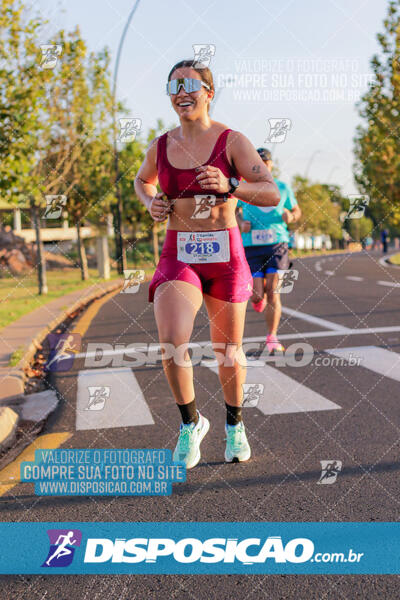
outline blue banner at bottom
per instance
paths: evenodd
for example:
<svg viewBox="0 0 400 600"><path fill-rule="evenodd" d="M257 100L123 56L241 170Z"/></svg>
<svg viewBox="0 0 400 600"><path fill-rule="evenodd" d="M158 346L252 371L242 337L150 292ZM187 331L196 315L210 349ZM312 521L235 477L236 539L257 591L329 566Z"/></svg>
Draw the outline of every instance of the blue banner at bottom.
<svg viewBox="0 0 400 600"><path fill-rule="evenodd" d="M0 574L7 574L183 574L400 574L400 523L330 522L325 523L303 522L125 522L103 523L89 522L0 523Z"/></svg>

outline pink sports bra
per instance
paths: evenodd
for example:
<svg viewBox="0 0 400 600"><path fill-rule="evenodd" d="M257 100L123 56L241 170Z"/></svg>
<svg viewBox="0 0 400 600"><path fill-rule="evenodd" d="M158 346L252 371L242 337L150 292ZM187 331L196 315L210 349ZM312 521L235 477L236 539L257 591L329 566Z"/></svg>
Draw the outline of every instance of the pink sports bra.
<svg viewBox="0 0 400 600"><path fill-rule="evenodd" d="M177 168L170 164L167 157L167 132L158 138L157 149L157 162L158 178L161 189L169 199L188 197L192 197L196 194L207 194L207 190L201 188L196 179L197 173L194 168L186 169ZM208 160L200 166L211 165L219 168L226 177L235 177L240 180L238 172L229 162L226 153L226 139L231 129L225 129L219 136ZM212 193L217 197L221 197L225 196L232 197L232 194Z"/></svg>

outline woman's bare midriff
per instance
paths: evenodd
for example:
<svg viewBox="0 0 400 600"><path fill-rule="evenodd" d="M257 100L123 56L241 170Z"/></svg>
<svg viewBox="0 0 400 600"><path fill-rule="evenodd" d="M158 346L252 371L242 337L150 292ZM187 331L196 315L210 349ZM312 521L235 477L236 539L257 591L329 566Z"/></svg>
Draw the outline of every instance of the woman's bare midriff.
<svg viewBox="0 0 400 600"><path fill-rule="evenodd" d="M169 216L168 229L180 231L208 231L232 228L237 226L235 214L237 199L231 197L225 202L217 206L207 207L206 201L202 207L196 201L194 197L190 198L180 198L172 201L174 207L172 212ZM208 195L205 192L204 196Z"/></svg>

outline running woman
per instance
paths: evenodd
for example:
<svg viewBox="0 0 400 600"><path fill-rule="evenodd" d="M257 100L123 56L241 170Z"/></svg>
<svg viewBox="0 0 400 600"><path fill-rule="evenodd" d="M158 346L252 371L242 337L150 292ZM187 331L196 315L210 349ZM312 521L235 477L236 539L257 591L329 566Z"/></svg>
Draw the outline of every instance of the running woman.
<svg viewBox="0 0 400 600"><path fill-rule="evenodd" d="M226 406L226 441L225 460L229 462L248 461L251 453L242 419L241 408L243 397L242 384L245 380L245 359L242 347L242 340L247 302L252 293L252 281L235 216L237 197L251 204L268 207L279 204L279 192L269 171L250 142L244 135L209 117L209 107L214 95L214 86L211 71L192 60L184 60L174 66L168 75L167 90L173 108L180 120L180 125L155 139L150 146L135 180L135 191L155 221L164 221L168 216L168 226L161 256L149 288L149 301L153 302L160 343L163 350L189 343L196 315L204 300L209 318L211 342L220 355L219 375ZM183 419L173 459L185 462L187 468L193 468L200 461L200 444L209 429L209 421L197 411L190 358L187 349L184 355L187 367L163 351L163 369ZM158 182L163 192L157 193Z"/></svg>
<svg viewBox="0 0 400 600"><path fill-rule="evenodd" d="M280 193L280 200L278 206L259 206L239 200L237 207L237 218L241 232L247 260L253 276L253 286L252 305L255 311L262 313L266 307L266 320L268 332L266 342L269 353L282 352L284 348L277 338L277 332L281 316L281 304L280 293L276 290L278 283L278 270L287 270L289 266L288 248L289 236L287 224L295 222L301 217L301 211L290 186L282 181L274 179ZM272 171L273 163L270 151L260 147L257 151L269 171Z"/></svg>

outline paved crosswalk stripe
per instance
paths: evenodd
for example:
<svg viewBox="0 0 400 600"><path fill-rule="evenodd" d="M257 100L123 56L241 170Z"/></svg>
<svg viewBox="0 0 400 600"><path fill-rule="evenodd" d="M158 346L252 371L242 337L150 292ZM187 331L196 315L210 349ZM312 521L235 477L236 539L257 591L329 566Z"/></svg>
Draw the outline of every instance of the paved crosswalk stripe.
<svg viewBox="0 0 400 600"><path fill-rule="evenodd" d="M257 405L257 408L266 415L340 409L340 406L290 377L278 369L267 365L247 368L246 383L260 384L264 384L264 392ZM218 373L217 367L209 367L213 372Z"/></svg>
<svg viewBox="0 0 400 600"><path fill-rule="evenodd" d="M348 361L352 356L352 359L359 359L359 366L363 367L389 378L400 381L400 354L375 346L358 346L354 347L339 348L323 350L332 355L344 358Z"/></svg>
<svg viewBox="0 0 400 600"><path fill-rule="evenodd" d="M84 430L155 424L141 389L134 374L130 368L109 368L80 371L78 377L77 405L76 414L76 430Z"/></svg>
<svg viewBox="0 0 400 600"><path fill-rule="evenodd" d="M346 327L328 320L305 313L286 307L282 307L282 312L289 315L302 320L313 323L318 324L330 330L341 331L349 331L349 328Z"/></svg>

